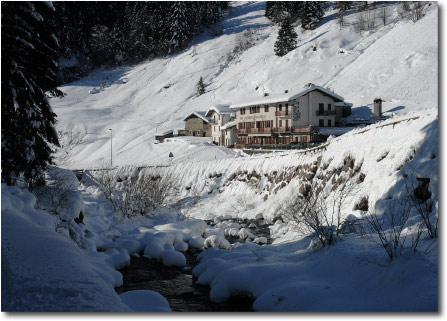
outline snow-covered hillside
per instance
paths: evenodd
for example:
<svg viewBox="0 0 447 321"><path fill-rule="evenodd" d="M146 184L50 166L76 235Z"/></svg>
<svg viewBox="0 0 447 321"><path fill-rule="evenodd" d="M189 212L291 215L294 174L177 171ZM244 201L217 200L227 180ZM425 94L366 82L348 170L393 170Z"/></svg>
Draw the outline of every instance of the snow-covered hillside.
<svg viewBox="0 0 447 321"><path fill-rule="evenodd" d="M99 70L86 78L61 87L67 95L62 99L52 99L51 103L58 116L58 128L63 146L57 154L56 162L61 166L69 168L93 168L110 162L110 128L113 135L113 165L157 164L166 163L171 149L175 155L174 162L209 159L234 157L234 153L224 151L209 144L206 153L190 153L198 147L196 142L178 140L167 144L153 144L155 133L184 127L183 119L193 111L203 111L216 103L235 103L254 97L301 89L304 84L311 82L324 87L328 86L354 105L353 114L362 115L369 114L373 98L379 96L385 100L384 110L399 114L411 112L418 113L427 108L437 108L437 35L437 4L433 2L424 18L415 23L407 19L400 19L397 5L389 5L390 16L386 26L379 26L361 35L355 31L353 23L358 19L354 12L347 15L347 25L341 31L336 19L336 11L327 12L321 26L311 31L303 31L298 25L295 29L298 34L298 47L284 57L275 57L273 49L278 29L264 15L265 2L233 2L223 22L223 33L219 36L210 36L208 31L196 38L190 46L175 56L157 59L132 67L123 67L113 70ZM254 45L229 62L227 57L244 31L253 27ZM207 85L205 94L197 98L195 87L201 75ZM102 91L98 90L101 82L105 84Z"/></svg>

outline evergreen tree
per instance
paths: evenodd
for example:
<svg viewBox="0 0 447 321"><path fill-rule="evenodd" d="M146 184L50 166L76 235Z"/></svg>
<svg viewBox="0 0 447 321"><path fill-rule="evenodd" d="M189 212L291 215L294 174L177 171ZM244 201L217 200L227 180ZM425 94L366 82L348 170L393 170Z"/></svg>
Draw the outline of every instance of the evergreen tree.
<svg viewBox="0 0 447 321"><path fill-rule="evenodd" d="M322 7L320 2L314 1L305 1L302 8L301 15L301 27L307 30L314 29L318 23L322 20L324 15L324 11Z"/></svg>
<svg viewBox="0 0 447 321"><path fill-rule="evenodd" d="M203 81L203 77L200 77L200 78L197 84L197 95L199 96L205 93L205 85Z"/></svg>
<svg viewBox="0 0 447 321"><path fill-rule="evenodd" d="M183 1L172 2L171 13L168 19L168 26L166 35L166 40L168 40L169 46L169 52L175 51L184 47L187 42L192 34L192 24L191 26L192 15L191 4Z"/></svg>
<svg viewBox="0 0 447 321"><path fill-rule="evenodd" d="M292 50L296 49L297 40L297 35L292 26L290 19L285 19L281 24L280 29L278 33L278 37L274 45L274 51L277 56L283 56Z"/></svg>
<svg viewBox="0 0 447 321"><path fill-rule="evenodd" d="M280 24L285 19L291 19L291 21L295 21L300 15L301 10L304 2L300 1L267 1L266 6L265 12L265 16L275 23Z"/></svg>
<svg viewBox="0 0 447 321"><path fill-rule="evenodd" d="M1 2L2 15L1 24L1 35L2 75L1 79L2 91L1 107L2 121L1 131L2 147L2 181L11 184L17 183L16 178L22 177L28 187L33 187L41 177L47 165L51 163L51 149L50 144L58 145L58 138L54 126L56 118L48 101L47 95L60 97L64 94L56 88L57 82L58 67L57 62L59 57L57 40L49 23L54 10L51 2L11 2Z"/></svg>

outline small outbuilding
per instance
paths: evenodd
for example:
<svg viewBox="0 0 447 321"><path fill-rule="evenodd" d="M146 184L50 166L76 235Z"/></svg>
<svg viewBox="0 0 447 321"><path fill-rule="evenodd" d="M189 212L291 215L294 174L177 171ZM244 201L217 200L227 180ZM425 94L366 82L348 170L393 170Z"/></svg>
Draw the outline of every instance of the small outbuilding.
<svg viewBox="0 0 447 321"><path fill-rule="evenodd" d="M165 138L169 138L174 136L174 131L172 130L167 130L167 131L155 134L155 140L159 141L161 143L163 142Z"/></svg>

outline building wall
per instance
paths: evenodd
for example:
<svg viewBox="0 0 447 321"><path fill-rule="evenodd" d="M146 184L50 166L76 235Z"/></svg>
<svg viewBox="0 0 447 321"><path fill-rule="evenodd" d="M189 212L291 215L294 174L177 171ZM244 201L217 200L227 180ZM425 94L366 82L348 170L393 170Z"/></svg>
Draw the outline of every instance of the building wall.
<svg viewBox="0 0 447 321"><path fill-rule="evenodd" d="M210 119L211 118L212 119L211 128L211 135L213 142L214 142L219 145L224 146L225 144L225 140L224 135L222 132L221 127L233 120L233 119L230 114L220 114L214 111L211 111Z"/></svg>
<svg viewBox="0 0 447 321"><path fill-rule="evenodd" d="M293 142L297 142L310 141L311 137L308 132L296 133L291 132L292 127L307 127L309 126L320 127L320 120L323 120L323 127L329 126L329 119L331 127L335 126L336 114L335 100L330 96L324 94L316 90L314 90L303 96L299 97L295 101L280 102L268 104L269 110L265 113L265 105L260 105L260 112L250 114L250 106L245 107L245 114L242 114L241 109L236 110L237 129L239 130L238 137L245 137L252 142L255 137L256 144L268 142L272 139L265 139L265 137L275 136L274 144L287 144ZM241 130L240 123L249 122L257 122L260 121L273 121L272 131L266 132L261 132L254 130L244 133L244 129ZM331 113L334 115L316 115L319 110L319 104L324 104L324 111L328 112L328 104L331 104ZM279 110L280 104L282 108L282 113L278 115L275 113ZM285 115L285 111L286 103L288 106L288 115Z"/></svg>
<svg viewBox="0 0 447 321"><path fill-rule="evenodd" d="M223 131L224 132L223 139L223 145L227 147L230 147L235 145L237 141L237 139L236 126L232 127Z"/></svg>
<svg viewBox="0 0 447 321"><path fill-rule="evenodd" d="M186 135L189 136L198 136L203 137L201 136L211 137L211 125L206 122L200 118L198 117L190 117L185 123L185 127Z"/></svg>

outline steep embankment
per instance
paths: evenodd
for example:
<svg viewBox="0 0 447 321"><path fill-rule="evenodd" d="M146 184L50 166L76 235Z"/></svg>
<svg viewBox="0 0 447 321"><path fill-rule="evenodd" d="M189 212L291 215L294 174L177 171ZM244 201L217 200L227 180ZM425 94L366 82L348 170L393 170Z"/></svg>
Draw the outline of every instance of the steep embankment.
<svg viewBox="0 0 447 321"><path fill-rule="evenodd" d="M438 180L437 113L433 112L413 119L405 116L356 130L332 140L327 144L313 150L275 153L264 155L232 159L183 163L160 169L173 175L180 191L180 198L192 201L183 203L181 210L185 215L197 218L207 219L227 215L246 218L254 218L260 215L269 221L273 221L279 217L287 203L299 191L303 193L311 187L323 187L326 195L333 196L340 184L349 177L356 186L355 192L346 199L343 208L343 217L352 214L360 216L359 209L374 203L380 199L397 199L405 194L406 186L414 184L414 178L429 178L429 188L436 202Z"/></svg>
<svg viewBox="0 0 447 321"><path fill-rule="evenodd" d="M193 111L204 110L216 103L230 103L261 96L266 92L272 94L302 89L303 84L311 82L323 86L329 86L354 104L353 114L369 114L371 101L376 95L385 99L384 110L400 114L437 106L437 8L434 2L425 17L416 23L400 17L397 4L387 4L389 18L386 26L379 25L361 35L355 31L356 13L350 12L346 18L347 24L341 31L336 19L336 10L329 10L320 26L313 31L304 31L297 25L298 47L283 57L276 57L273 50L277 35L278 27L271 24L264 16L264 2L233 2L222 24L222 35L213 36L207 31L195 39L189 47L172 57L156 59L133 67L124 67L113 70L99 70L85 79L66 85L61 88L68 95L64 98L51 101L58 118L58 128L63 146L57 154L57 164L70 168L92 168L110 161L110 129L113 129L113 160L115 165L148 164L159 164L166 161L168 150L166 145L153 143L155 133L171 129L184 128L183 119ZM178 142L173 142L169 149L176 149L174 161L201 161L205 154L217 159L231 157L235 154L219 152L213 145L206 146L206 152L190 153L195 144ZM250 39L250 45L231 60L226 59L241 39ZM206 93L197 98L195 86L202 75L206 84ZM105 90L92 94L88 93L105 81Z"/></svg>

